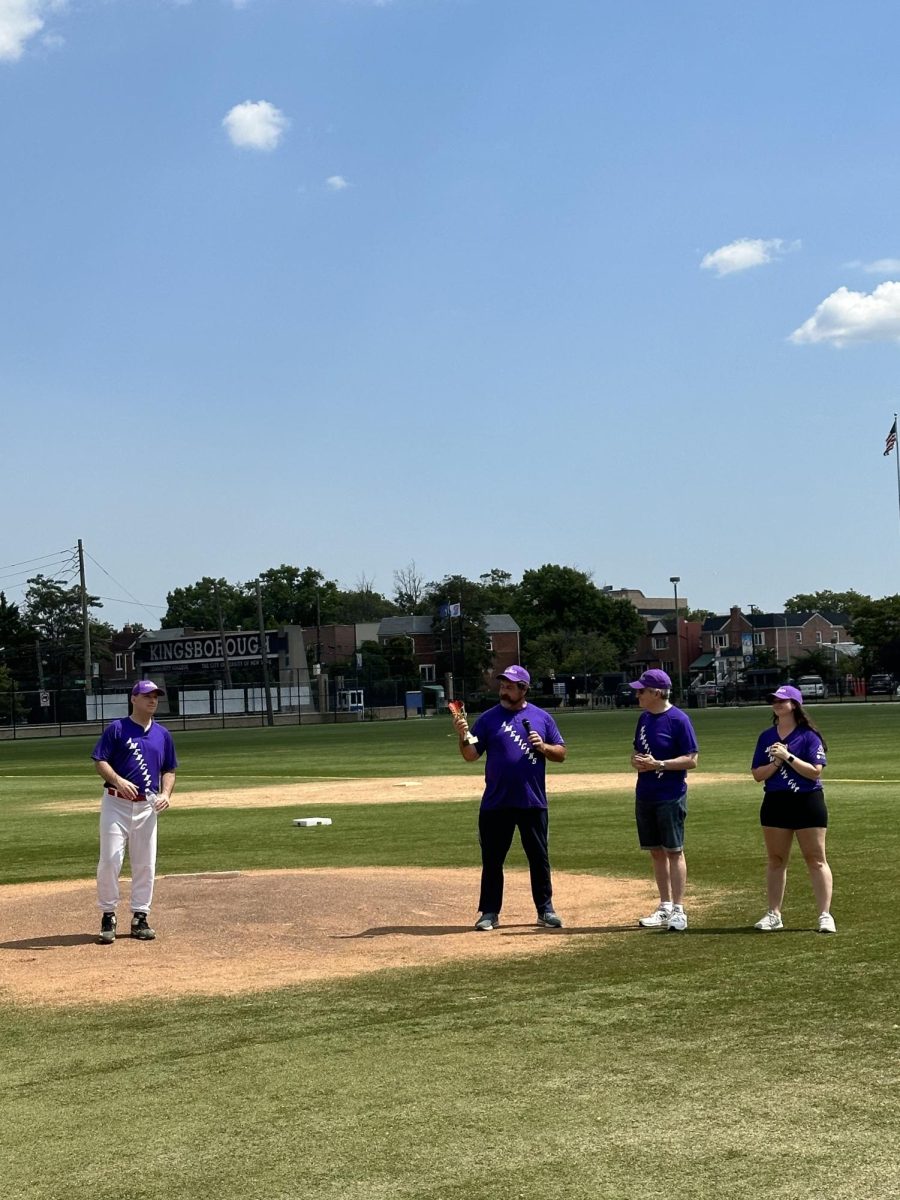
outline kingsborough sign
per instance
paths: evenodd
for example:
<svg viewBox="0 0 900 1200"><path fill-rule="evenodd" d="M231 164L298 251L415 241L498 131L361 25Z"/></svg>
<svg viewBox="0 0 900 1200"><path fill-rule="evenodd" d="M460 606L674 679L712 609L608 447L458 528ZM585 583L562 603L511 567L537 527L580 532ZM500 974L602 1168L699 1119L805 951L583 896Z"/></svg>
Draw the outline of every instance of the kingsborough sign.
<svg viewBox="0 0 900 1200"><path fill-rule="evenodd" d="M215 634L198 634L192 636L167 640L144 642L140 648L140 660L145 667L163 667L168 670L185 670L196 668L219 666L223 663L222 638ZM258 665L261 661L259 633L236 632L225 635L225 649L231 667ZM275 657L285 646L285 638L278 633L266 633L266 658Z"/></svg>

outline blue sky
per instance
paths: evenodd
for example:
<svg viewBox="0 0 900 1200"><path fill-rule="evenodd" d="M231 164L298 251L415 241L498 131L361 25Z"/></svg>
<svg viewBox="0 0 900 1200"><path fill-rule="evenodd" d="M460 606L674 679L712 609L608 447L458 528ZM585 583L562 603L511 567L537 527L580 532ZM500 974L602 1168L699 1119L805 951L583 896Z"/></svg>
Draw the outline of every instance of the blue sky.
<svg viewBox="0 0 900 1200"><path fill-rule="evenodd" d="M692 604L722 611L734 603L772 610L797 591L851 587L877 596L899 592L900 530L895 463L881 455L900 392L900 157L896 61L900 11L892 2L608 3L601 0L0 0L0 394L6 515L0 546L0 588L20 600L29 561L85 541L90 589L108 598L102 615L116 624L162 615L167 590L212 574L240 582L277 563L310 564L350 588L363 576L390 595L394 571L413 561L425 579L562 562L592 572L596 582L669 595L673 573Z"/></svg>

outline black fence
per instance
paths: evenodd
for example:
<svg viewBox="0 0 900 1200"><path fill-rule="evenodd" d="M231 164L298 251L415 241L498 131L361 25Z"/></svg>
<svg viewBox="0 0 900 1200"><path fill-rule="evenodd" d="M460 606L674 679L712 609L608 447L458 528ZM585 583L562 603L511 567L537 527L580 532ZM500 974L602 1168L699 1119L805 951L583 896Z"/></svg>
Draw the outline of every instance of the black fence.
<svg viewBox="0 0 900 1200"><path fill-rule="evenodd" d="M312 723L407 719L444 713L448 697L444 685L432 683L411 684L407 679L368 680L348 675L339 678L315 677L307 684L270 684L272 722L279 725ZM84 688L12 689L0 693L0 740L22 737L77 735L90 732L129 712L127 692L100 690L86 696ZM262 681L225 688L222 682L180 685L169 683L157 717L168 726L185 729L269 724L269 707ZM743 684L686 688L683 698L673 695L674 702L688 708L767 704L771 688ZM807 698L805 704L863 703L891 703L900 699L893 690L872 695L861 680L843 680L827 685L827 695ZM615 707L615 697L598 692L570 696L531 690L529 701L549 710L600 709ZM455 682L455 697L465 699L467 709L472 716L497 703L497 691L486 689L482 679Z"/></svg>

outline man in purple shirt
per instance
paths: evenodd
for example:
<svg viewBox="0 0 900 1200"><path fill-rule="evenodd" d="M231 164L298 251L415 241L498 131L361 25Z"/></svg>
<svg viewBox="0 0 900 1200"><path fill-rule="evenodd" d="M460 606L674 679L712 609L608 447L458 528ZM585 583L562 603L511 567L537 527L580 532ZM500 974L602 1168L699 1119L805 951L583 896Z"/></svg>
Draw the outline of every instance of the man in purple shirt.
<svg viewBox="0 0 900 1200"><path fill-rule="evenodd" d="M650 852L660 899L657 910L638 922L643 927L666 927L669 931L682 932L687 929L687 916L682 906L687 874L683 848L687 801L687 772L697 766L698 745L691 721L685 713L670 703L671 679L664 670L650 669L629 685L636 690L641 711L636 727L631 765L638 772L636 784L636 818L640 847Z"/></svg>
<svg viewBox="0 0 900 1200"><path fill-rule="evenodd" d="M481 892L476 930L489 931L498 927L503 895L503 866L517 827L530 869L531 888L539 925L559 929L563 923L553 908L548 843L548 813L545 786L545 761L562 762L566 756L566 747L552 716L526 701L530 680L529 672L515 664L498 675L500 703L478 716L470 738L464 713L454 715L461 756L470 763L486 753L485 786L479 814L479 833L482 855Z"/></svg>
<svg viewBox="0 0 900 1200"><path fill-rule="evenodd" d="M156 936L147 919L152 900L155 879L158 814L170 806L177 764L173 742L168 730L153 721L163 690L149 680L140 680L131 691L132 716L114 721L105 729L92 754L96 769L104 782L100 821L100 854L97 871L98 906L102 913L99 942L112 945L116 936L116 912L119 902L119 879L127 846L131 867L131 937L150 941Z"/></svg>

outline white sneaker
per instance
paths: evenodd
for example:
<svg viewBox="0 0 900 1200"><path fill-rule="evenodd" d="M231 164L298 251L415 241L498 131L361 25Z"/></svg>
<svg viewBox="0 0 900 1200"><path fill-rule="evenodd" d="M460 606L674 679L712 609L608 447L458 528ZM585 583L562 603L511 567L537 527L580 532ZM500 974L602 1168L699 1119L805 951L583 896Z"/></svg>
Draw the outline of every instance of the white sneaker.
<svg viewBox="0 0 900 1200"><path fill-rule="evenodd" d="M660 904L656 911L649 915L639 919L639 925L646 928L653 928L667 926L673 910L671 904Z"/></svg>
<svg viewBox="0 0 900 1200"><path fill-rule="evenodd" d="M818 919L818 932L823 933L832 934L836 933L835 921L829 912L822 912Z"/></svg>
<svg viewBox="0 0 900 1200"><path fill-rule="evenodd" d="M754 928L765 932L782 930L784 927L781 914L773 910L769 910L763 918L755 924Z"/></svg>
<svg viewBox="0 0 900 1200"><path fill-rule="evenodd" d="M683 908L675 908L669 916L667 924L668 931L681 932L685 931L688 923L687 916Z"/></svg>

